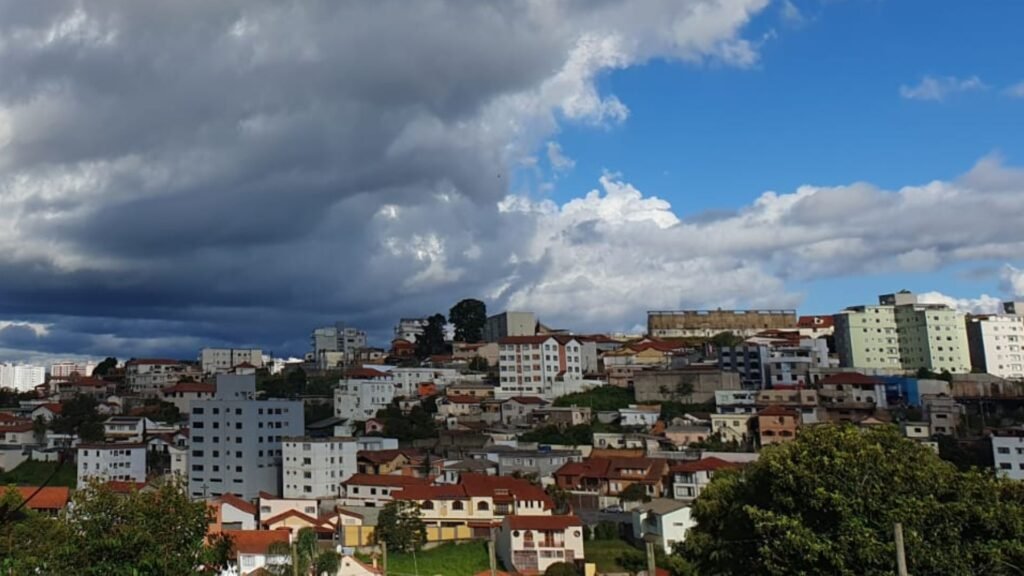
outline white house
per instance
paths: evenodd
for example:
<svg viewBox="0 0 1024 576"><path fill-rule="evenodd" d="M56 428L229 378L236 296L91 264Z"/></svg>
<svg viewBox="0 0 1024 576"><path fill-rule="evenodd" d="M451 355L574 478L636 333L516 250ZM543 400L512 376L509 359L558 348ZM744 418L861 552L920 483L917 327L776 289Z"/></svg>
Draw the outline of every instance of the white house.
<svg viewBox="0 0 1024 576"><path fill-rule="evenodd" d="M77 482L78 489L85 488L91 479L96 479L102 481L124 481L142 483L146 482L146 457L147 445L143 443L108 443L106 444L79 444L77 448L77 465L78 469Z"/></svg>
<svg viewBox="0 0 1024 576"><path fill-rule="evenodd" d="M285 564L290 560L285 556L270 556L268 552L272 544L277 543L289 544L290 540L290 535L288 531L280 530L227 530L223 533L232 541L232 549L231 556L233 561L229 569L222 572L220 576L247 576L259 573L265 566Z"/></svg>
<svg viewBox="0 0 1024 576"><path fill-rule="evenodd" d="M623 427L636 427L649 428L655 425L660 417L660 406L653 406L631 405L627 408L621 408L618 410L619 414L619 424Z"/></svg>
<svg viewBox="0 0 1024 576"><path fill-rule="evenodd" d="M283 493L286 498L326 498L340 496L342 483L358 471L357 463L358 443L354 438L343 437L310 438L306 437L289 437L282 440Z"/></svg>
<svg viewBox="0 0 1024 576"><path fill-rule="evenodd" d="M378 475L357 473L342 483L344 494L340 501L342 505L381 507L392 500L391 494L411 485L428 486L431 482L424 478L396 475Z"/></svg>
<svg viewBox="0 0 1024 576"><path fill-rule="evenodd" d="M515 515L505 517L501 525L496 544L496 551L507 569L520 573L542 573L552 564L562 562L581 565L585 557L582 534L583 528L582 520L575 516L532 516Z"/></svg>
<svg viewBox="0 0 1024 576"><path fill-rule="evenodd" d="M991 438L994 463L997 474L1015 480L1024 480L1024 428L1011 428L997 431Z"/></svg>
<svg viewBox="0 0 1024 576"><path fill-rule="evenodd" d="M672 553L672 548L675 543L684 541L688 530L695 526L696 522L691 517L691 507L677 500L661 498L656 498L632 510L632 523L633 535L636 540L651 538L667 553Z"/></svg>
<svg viewBox="0 0 1024 576"><path fill-rule="evenodd" d="M570 336L540 335L536 336L510 336L499 340L499 384L495 391L495 397L500 399L515 396L528 396L535 395L550 399L555 396L556 381L582 381L584 373L583 346L579 340Z"/></svg>
<svg viewBox="0 0 1024 576"><path fill-rule="evenodd" d="M257 520L257 506L232 494L225 494L211 501L217 509L217 518L222 530L254 530L258 529Z"/></svg>
<svg viewBox="0 0 1024 576"><path fill-rule="evenodd" d="M142 442L147 432L152 432L159 429L158 425L153 421L143 417L125 416L115 416L108 419L104 422L104 434L106 438L116 441Z"/></svg>
<svg viewBox="0 0 1024 576"><path fill-rule="evenodd" d="M375 416L378 411L387 407L392 402L396 395L396 383L383 377L379 379L345 379L340 381L334 392L334 411L336 417L349 420L364 421Z"/></svg>
<svg viewBox="0 0 1024 576"><path fill-rule="evenodd" d="M698 497L703 489L711 480L716 471L724 469L737 468L739 464L714 457L707 457L699 460L687 461L680 461L672 464L669 469L672 479L672 492L674 499L686 502L690 502Z"/></svg>

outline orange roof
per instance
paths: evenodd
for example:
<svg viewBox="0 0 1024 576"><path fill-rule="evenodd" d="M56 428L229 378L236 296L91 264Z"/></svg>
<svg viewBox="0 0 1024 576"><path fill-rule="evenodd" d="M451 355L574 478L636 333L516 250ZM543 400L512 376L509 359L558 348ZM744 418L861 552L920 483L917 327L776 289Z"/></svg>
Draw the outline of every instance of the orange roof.
<svg viewBox="0 0 1024 576"><path fill-rule="evenodd" d="M286 530L228 530L223 532L231 539L233 554L265 554L270 545L277 542L289 543L289 532Z"/></svg>
<svg viewBox="0 0 1024 576"><path fill-rule="evenodd" d="M670 468L670 472L681 472L685 473L703 471L713 471L721 469L736 468L740 467L740 464L723 460L715 457L708 457L699 460L675 463Z"/></svg>
<svg viewBox="0 0 1024 576"><path fill-rule="evenodd" d="M571 527L583 526L580 518L576 516L509 516L504 519L512 530L564 530Z"/></svg>
<svg viewBox="0 0 1024 576"><path fill-rule="evenodd" d="M223 504L229 505L241 511L254 516L257 514L257 507L253 504L231 493L225 493L216 499Z"/></svg>
<svg viewBox="0 0 1024 576"><path fill-rule="evenodd" d="M33 411L37 410L41 408L45 408L54 414L61 414L63 406L59 403L45 403L36 407Z"/></svg>
<svg viewBox="0 0 1024 576"><path fill-rule="evenodd" d="M23 433L32 431L34 427L34 423L30 421L26 422L7 424L3 426L0 426L0 433L5 432Z"/></svg>
<svg viewBox="0 0 1024 576"><path fill-rule="evenodd" d="M414 485L430 485L429 479L410 476L392 475L377 475L358 473L353 475L342 483L342 485L376 486L399 487L404 487Z"/></svg>
<svg viewBox="0 0 1024 576"><path fill-rule="evenodd" d="M457 404L480 404L480 398L474 396L468 395L448 395L445 397L447 402Z"/></svg>
<svg viewBox="0 0 1024 576"><path fill-rule="evenodd" d="M799 316L797 323L797 328L826 328L834 326L834 320L832 316Z"/></svg>
<svg viewBox="0 0 1024 576"><path fill-rule="evenodd" d="M55 510L64 508L68 504L70 497L70 490L66 487L44 487L40 489L37 487L24 486L16 488L29 509L38 510Z"/></svg>
<svg viewBox="0 0 1024 576"><path fill-rule="evenodd" d="M544 508L549 509L553 507L553 502L543 489L526 480L507 476L493 476L471 473L462 473L460 477L460 484L469 496L478 497L489 496L498 498L504 495L512 495L519 500L538 501L544 503Z"/></svg>
<svg viewBox="0 0 1024 576"><path fill-rule="evenodd" d="M796 418L799 417L799 413L795 410L777 405L771 405L759 411L757 416L787 416Z"/></svg>
<svg viewBox="0 0 1024 576"><path fill-rule="evenodd" d="M422 453L416 450L408 449L389 449L387 450L364 450L357 452L357 459L365 460L375 464L384 464L392 461L400 456L404 456L408 459L413 460L417 460L422 458Z"/></svg>

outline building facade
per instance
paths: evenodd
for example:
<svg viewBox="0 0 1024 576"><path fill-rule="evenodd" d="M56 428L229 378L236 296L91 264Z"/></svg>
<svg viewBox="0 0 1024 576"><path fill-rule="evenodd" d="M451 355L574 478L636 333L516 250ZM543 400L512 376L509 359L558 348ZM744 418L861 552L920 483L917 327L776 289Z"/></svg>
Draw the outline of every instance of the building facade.
<svg viewBox="0 0 1024 576"><path fill-rule="evenodd" d="M583 347L578 339L567 336L561 336L539 335L541 336L516 336L504 338L499 341L500 348L499 363L499 384L495 391L496 398L507 398L513 396L538 396L547 398L552 397L557 388L556 381L583 381Z"/></svg>
<svg viewBox="0 0 1024 576"><path fill-rule="evenodd" d="M204 348L200 351L199 360L203 374L214 374L230 372L239 365L247 364L255 368L262 368L264 364L262 349L211 348Z"/></svg>
<svg viewBox="0 0 1024 576"><path fill-rule="evenodd" d="M312 349L315 360L322 369L331 368L350 364L356 360L360 350L367 347L367 338L365 332L339 322L332 326L318 328L313 331L311 338Z"/></svg>
<svg viewBox="0 0 1024 576"><path fill-rule="evenodd" d="M487 342L498 342L502 339L510 337L533 336L537 334L537 328L538 324L536 316L531 312L504 312L499 314L488 317L485 323L483 333L483 340Z"/></svg>
<svg viewBox="0 0 1024 576"><path fill-rule="evenodd" d="M109 443L107 444L80 444L77 448L77 489L83 489L92 481L120 481L142 483L146 482L146 443Z"/></svg>
<svg viewBox="0 0 1024 576"><path fill-rule="evenodd" d="M1016 379L1024 378L1024 355L1021 348L1024 337L1024 316L1010 315L979 315L968 317L966 323L969 352L972 367L976 370L1003 378Z"/></svg>
<svg viewBox="0 0 1024 576"><path fill-rule="evenodd" d="M76 374L79 376L91 376L94 369L95 369L96 363L89 361L64 361L51 364L50 371L51 378L69 378Z"/></svg>
<svg viewBox="0 0 1024 576"><path fill-rule="evenodd" d="M125 363L125 383L130 391L134 394L146 398L157 398L162 389L187 379L200 380L202 375L198 366L175 360L165 359L134 359Z"/></svg>
<svg viewBox="0 0 1024 576"><path fill-rule="evenodd" d="M357 457L359 446L354 438L344 437L310 438L306 437L287 437L282 442L283 494L285 498L311 498L315 499L341 496L342 483L357 472Z"/></svg>
<svg viewBox="0 0 1024 576"><path fill-rule="evenodd" d="M648 336L655 338L710 338L720 333L731 332L738 336L749 337L766 330L796 329L797 319L795 310L683 310L681 311L648 311Z"/></svg>
<svg viewBox="0 0 1024 576"><path fill-rule="evenodd" d="M997 430L991 438L994 466L997 474L1015 480L1024 480L1024 428Z"/></svg>
<svg viewBox="0 0 1024 576"><path fill-rule="evenodd" d="M36 386L46 383L46 378L45 367L22 364L0 364L0 388L4 388L13 389L20 392L32 391Z"/></svg>

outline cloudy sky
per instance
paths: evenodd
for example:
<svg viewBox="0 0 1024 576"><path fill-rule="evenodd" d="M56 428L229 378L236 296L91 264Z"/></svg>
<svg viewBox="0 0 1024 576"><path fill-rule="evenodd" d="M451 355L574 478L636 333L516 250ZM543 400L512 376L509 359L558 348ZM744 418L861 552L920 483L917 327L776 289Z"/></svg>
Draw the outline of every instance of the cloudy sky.
<svg viewBox="0 0 1024 576"><path fill-rule="evenodd" d="M343 319L384 340L396 318L444 311L462 297L481 297L492 309L532 309L550 324L582 330L619 330L641 325L647 308L798 307L803 313L828 313L907 287L966 309L987 310L1024 289L1024 52L1018 38L1024 3L996 2L973 5L929 0L446 0L157 2L125 0L27 2L0 0L0 360L109 355L193 357L203 345L258 345L279 355L304 353L311 327Z"/></svg>

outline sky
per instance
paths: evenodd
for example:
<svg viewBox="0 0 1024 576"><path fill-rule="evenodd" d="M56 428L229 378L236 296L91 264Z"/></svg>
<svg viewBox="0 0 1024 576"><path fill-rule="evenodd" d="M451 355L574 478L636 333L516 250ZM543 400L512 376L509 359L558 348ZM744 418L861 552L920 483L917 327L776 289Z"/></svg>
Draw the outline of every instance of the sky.
<svg viewBox="0 0 1024 576"><path fill-rule="evenodd" d="M270 0L143 2L132 0L27 2L0 0L0 362L108 356L193 358L202 346L258 346L277 355L303 354L312 328L341 321L364 328L382 345L398 318L444 312L463 297L481 298L491 310L533 310L548 324L583 332L632 330L644 324L648 309L762 307L825 315L905 287L968 312L995 312L999 301L1024 296L1024 49L1018 34L1024 3L927 0L451 0L283 3Z"/></svg>

